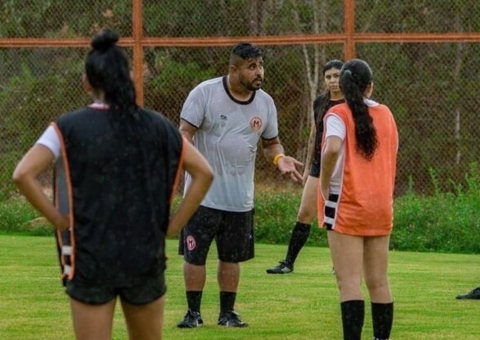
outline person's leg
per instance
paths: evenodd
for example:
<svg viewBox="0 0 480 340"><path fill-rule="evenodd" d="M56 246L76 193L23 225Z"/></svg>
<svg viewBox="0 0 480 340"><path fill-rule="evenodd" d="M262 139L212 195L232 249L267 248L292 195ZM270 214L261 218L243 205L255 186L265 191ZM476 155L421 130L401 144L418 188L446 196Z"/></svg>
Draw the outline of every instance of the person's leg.
<svg viewBox="0 0 480 340"><path fill-rule="evenodd" d="M286 256L284 261L281 261L279 265L275 267L266 270L267 273L272 274L279 274L292 272L297 257L303 247L307 241L310 234L311 225L316 215L317 189L318 191L318 177L308 176L302 194L301 202L297 216L297 221L294 227L290 238Z"/></svg>
<svg viewBox="0 0 480 340"><path fill-rule="evenodd" d="M363 270L363 263L364 241L363 237L359 237L342 234L334 231L328 231L328 237L329 245L340 295L342 319L343 331L345 340L360 340L364 321L364 300L361 287Z"/></svg>
<svg viewBox="0 0 480 340"><path fill-rule="evenodd" d="M184 276L184 280L186 292L188 308L192 311L200 313L201 299L206 280L206 265L195 265L185 262L183 270Z"/></svg>
<svg viewBox="0 0 480 340"><path fill-rule="evenodd" d="M136 305L130 304L122 300L122 306L127 326L129 337L130 340L162 340L162 334L164 315L165 294L163 296L148 304Z"/></svg>
<svg viewBox="0 0 480 340"><path fill-rule="evenodd" d="M389 236L380 236L378 237L369 237L365 239L365 247L364 260L365 264L364 271L365 280L371 300L372 318L374 335L374 339L388 339L392 328L394 307L392 296L388 281L388 266Z"/></svg>
<svg viewBox="0 0 480 340"><path fill-rule="evenodd" d="M248 324L242 321L239 314L235 310L235 304L240 276L240 263L232 263L221 261L219 262L217 277L220 291L220 312L218 321L218 325L229 327L247 327Z"/></svg>
<svg viewBox="0 0 480 340"><path fill-rule="evenodd" d="M240 262L246 261L254 257L254 247L253 220L254 210L247 212L224 212L223 228L216 238L219 262L217 274L217 279L220 292L220 304L219 325L231 327L244 327L248 325L240 319L239 315L234 309L237 292L240 279Z"/></svg>
<svg viewBox="0 0 480 340"><path fill-rule="evenodd" d="M217 274L217 278L219 286L220 292L220 310L221 314L229 311L233 311L235 303L238 286L240 278L240 267L239 263L230 263L219 261Z"/></svg>
<svg viewBox="0 0 480 340"><path fill-rule="evenodd" d="M221 216L217 210L207 208L201 206L184 229L183 236L183 251L185 260L183 270L188 310L182 321L176 325L180 328L191 328L200 326L204 323L200 316L201 302L203 289L206 281L206 268L205 264L210 247L218 228Z"/></svg>
<svg viewBox="0 0 480 340"><path fill-rule="evenodd" d="M316 215L317 203L318 178L310 176L308 177L303 190L301 201L297 217L297 221L293 230L292 233L289 244L285 261L293 267L299 253L307 241L310 233L311 225Z"/></svg>
<svg viewBox="0 0 480 340"><path fill-rule="evenodd" d="M113 318L116 300L114 299L107 303L98 305L87 304L74 299L70 298L70 303L74 328L75 336L77 340L111 340L112 332Z"/></svg>

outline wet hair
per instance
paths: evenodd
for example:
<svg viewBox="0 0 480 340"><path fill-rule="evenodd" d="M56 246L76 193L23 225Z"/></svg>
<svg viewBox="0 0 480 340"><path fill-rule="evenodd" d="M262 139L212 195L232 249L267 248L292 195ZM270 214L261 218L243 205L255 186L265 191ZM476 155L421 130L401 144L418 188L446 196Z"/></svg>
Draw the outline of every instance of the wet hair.
<svg viewBox="0 0 480 340"><path fill-rule="evenodd" d="M368 106L364 103L364 94L368 86L372 84L373 76L371 68L365 61L358 59L352 59L343 65L340 76L340 88L350 109L351 109L355 125L356 149L367 160L371 160L378 146L377 134L373 123L373 119L369 112Z"/></svg>
<svg viewBox="0 0 480 340"><path fill-rule="evenodd" d="M245 60L249 59L254 58L264 57L264 50L260 47L250 43L243 42L234 46L231 51L230 55L230 59L229 61L230 65L235 65L240 59Z"/></svg>
<svg viewBox="0 0 480 340"><path fill-rule="evenodd" d="M130 69L127 57L125 51L117 45L119 38L119 34L108 28L102 30L95 35L91 41L91 49L86 57L85 70L87 78L90 84L94 89L103 91L105 96L105 102L109 105L112 110L122 114L133 114L137 109L135 87L130 75Z"/></svg>
<svg viewBox="0 0 480 340"><path fill-rule="evenodd" d="M317 126L321 127L320 132L321 134L323 131L323 120L326 108L329 103L331 99L331 95L329 90L327 87L322 94L322 101L318 107L316 108L317 112ZM340 60L336 59L332 59L325 64L323 68L322 75L325 76L326 72L332 69L336 69L341 70L344 63Z"/></svg>

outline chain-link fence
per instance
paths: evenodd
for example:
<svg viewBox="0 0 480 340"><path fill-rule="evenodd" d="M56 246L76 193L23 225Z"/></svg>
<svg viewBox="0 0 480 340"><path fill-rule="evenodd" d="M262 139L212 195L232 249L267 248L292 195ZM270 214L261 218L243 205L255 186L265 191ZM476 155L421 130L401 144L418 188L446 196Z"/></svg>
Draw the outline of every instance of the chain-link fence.
<svg viewBox="0 0 480 340"><path fill-rule="evenodd" d="M275 100L279 113L280 137L288 153L299 159L304 160L310 124L312 100L322 89L321 67L328 59L357 57L367 60L373 68L375 85L374 99L390 106L396 118L401 140L396 194L401 195L410 188L418 193L429 194L437 184L444 190L455 189L452 183L461 184L470 166L479 158L480 131L476 110L479 106L478 85L480 62L480 2L473 0L447 1L443 0L393 1L369 0L202 0L35 0L25 1L3 0L0 5L2 16L0 32L0 195L4 199L12 193L11 174L18 159L33 143L49 122L65 112L87 104L89 100L81 85L84 60L91 36L103 27L111 27L122 35L121 42L131 57L133 70L141 105L160 111L178 124L180 109L190 90L200 81L227 73L228 56L231 46L240 41L252 41L266 48L266 80L264 88ZM273 168L259 154L257 168L257 183L277 176ZM434 185L431 179L432 168L437 178ZM281 181L271 181L273 186Z"/></svg>

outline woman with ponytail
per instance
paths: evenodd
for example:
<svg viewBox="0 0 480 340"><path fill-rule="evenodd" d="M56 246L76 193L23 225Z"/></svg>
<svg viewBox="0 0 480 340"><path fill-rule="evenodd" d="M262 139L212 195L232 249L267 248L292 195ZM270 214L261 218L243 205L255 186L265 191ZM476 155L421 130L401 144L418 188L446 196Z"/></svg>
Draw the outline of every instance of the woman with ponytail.
<svg viewBox="0 0 480 340"><path fill-rule="evenodd" d="M165 239L178 233L196 210L211 184L213 173L205 158L179 133L177 128L160 113L137 107L134 87L126 54L117 44L120 35L105 28L94 37L85 64L84 87L94 100L89 106L64 114L49 126L35 144L24 156L15 169L13 178L22 194L55 228L62 279L69 297L76 340L106 340L112 338L112 324L116 302L118 297L123 310L130 340L158 340L162 338L163 318L166 288L165 279L166 260ZM174 214L169 214L179 176L184 170L192 176L192 183ZM55 167L54 190L54 204L47 198L37 180L38 176L46 170L52 162Z"/></svg>
<svg viewBox="0 0 480 340"><path fill-rule="evenodd" d="M340 77L340 86L346 102L330 109L325 116L321 160L320 187L318 201L318 210L319 224L328 230L328 240L340 295L344 340L360 340L364 321L365 307L361 284L364 278L370 297L374 340L389 340L393 319L393 298L390 290L387 276L389 241L393 225L393 201L398 145L398 134L394 118L389 108L370 99L373 89L372 71L365 61L354 58L343 65Z"/></svg>

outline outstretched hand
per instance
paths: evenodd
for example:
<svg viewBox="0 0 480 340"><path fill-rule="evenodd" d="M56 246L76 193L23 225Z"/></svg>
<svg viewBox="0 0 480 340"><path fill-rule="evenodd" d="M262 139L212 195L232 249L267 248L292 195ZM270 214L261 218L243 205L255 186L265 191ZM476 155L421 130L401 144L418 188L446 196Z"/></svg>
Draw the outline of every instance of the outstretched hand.
<svg viewBox="0 0 480 340"><path fill-rule="evenodd" d="M289 156L282 156L278 161L278 168L282 174L289 174L293 181L302 183L303 179L303 175L299 173L296 167L296 166L303 167L303 163Z"/></svg>

